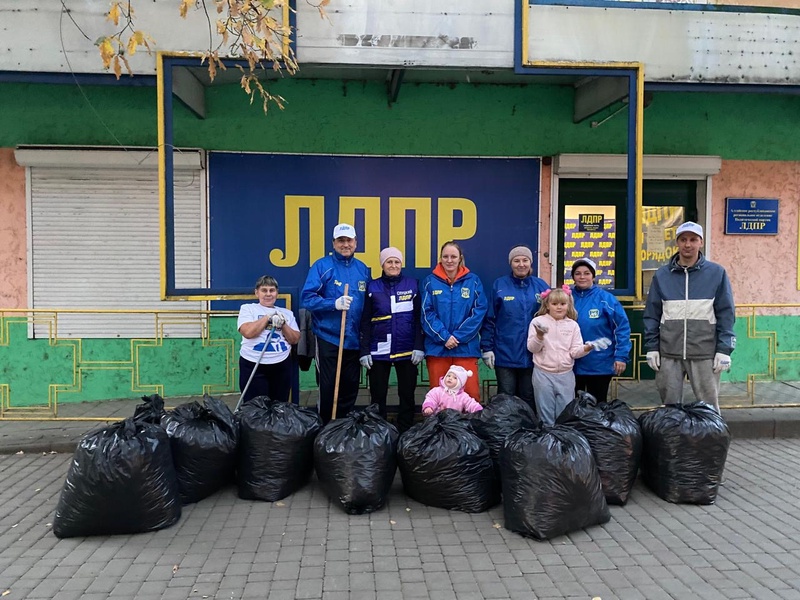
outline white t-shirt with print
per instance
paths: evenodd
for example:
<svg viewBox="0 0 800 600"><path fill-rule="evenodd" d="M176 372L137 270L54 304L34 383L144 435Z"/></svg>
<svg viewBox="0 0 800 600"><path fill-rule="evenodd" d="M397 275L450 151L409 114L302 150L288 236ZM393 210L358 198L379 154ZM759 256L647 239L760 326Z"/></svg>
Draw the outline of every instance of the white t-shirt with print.
<svg viewBox="0 0 800 600"><path fill-rule="evenodd" d="M269 308L257 303L241 305L238 317L237 330L244 324L256 321L266 315L272 315L278 312L282 315L289 327L297 331L298 327L295 317L290 310L277 306ZM291 347L280 330L275 330L268 346L261 359L259 364L275 364L283 361L289 356ZM240 356L256 364L267 339L270 329L266 329L258 336L254 338L248 338L242 337Z"/></svg>

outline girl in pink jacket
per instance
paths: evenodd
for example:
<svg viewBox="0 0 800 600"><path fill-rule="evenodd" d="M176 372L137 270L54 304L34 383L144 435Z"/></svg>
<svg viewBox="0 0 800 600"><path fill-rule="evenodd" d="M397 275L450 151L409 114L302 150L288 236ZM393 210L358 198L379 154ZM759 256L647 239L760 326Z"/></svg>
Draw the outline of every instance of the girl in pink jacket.
<svg viewBox="0 0 800 600"><path fill-rule="evenodd" d="M545 425L552 426L559 415L575 395L575 379L573 369L575 359L585 356L593 349L603 349L609 347L610 340L603 338L584 344L578 324L570 287L565 287L547 290L541 294L541 306L529 327L527 346L533 355L534 366L532 380L536 405L540 417Z"/></svg>
<svg viewBox="0 0 800 600"><path fill-rule="evenodd" d="M441 379L439 387L431 389L427 394L422 406L422 415L429 416L445 409L453 409L463 413L470 413L482 410L482 406L478 402L462 390L468 378L474 374L471 370L466 370L461 366L453 365Z"/></svg>

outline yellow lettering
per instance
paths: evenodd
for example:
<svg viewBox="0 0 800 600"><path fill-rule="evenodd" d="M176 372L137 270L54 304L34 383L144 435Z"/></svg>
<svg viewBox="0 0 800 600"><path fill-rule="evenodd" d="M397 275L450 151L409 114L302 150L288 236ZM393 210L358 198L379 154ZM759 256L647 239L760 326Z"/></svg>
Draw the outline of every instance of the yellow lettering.
<svg viewBox="0 0 800 600"><path fill-rule="evenodd" d="M364 215L364 239L358 239L358 247L361 251L355 255L371 268L373 273L380 273L381 269L379 257L381 248L380 231L380 197L342 196L339 200L339 217L338 222L343 222L355 224L357 211L362 211Z"/></svg>
<svg viewBox="0 0 800 600"><path fill-rule="evenodd" d="M431 198L401 197L389 197L390 230L389 235L390 245L399 249L403 255L407 258L406 247L406 212L414 212L414 225L411 233L413 237L411 242L415 250L415 268L431 268L431 240L432 224L431 217Z"/></svg>
<svg viewBox="0 0 800 600"><path fill-rule="evenodd" d="M565 242L565 248L573 248L576 246L576 242Z"/></svg>
<svg viewBox="0 0 800 600"><path fill-rule="evenodd" d="M590 242L581 242L580 247L583 248L590 248L594 247L594 242L588 241Z"/></svg>
<svg viewBox="0 0 800 600"><path fill-rule="evenodd" d="M477 210L475 204L471 200L463 198L438 198L438 207L437 251L444 242L451 240L466 240L472 238L477 230ZM462 218L462 226L455 226L454 213L460 211Z"/></svg>
<svg viewBox="0 0 800 600"><path fill-rule="evenodd" d="M592 251L589 253L591 258L599 257L603 256L604 253L600 251Z"/></svg>
<svg viewBox="0 0 800 600"><path fill-rule="evenodd" d="M585 233L583 232L579 232L577 233L573 233L571 237L574 239L582 239L585 237Z"/></svg>
<svg viewBox="0 0 800 600"><path fill-rule="evenodd" d="M324 230L324 196L315 196L286 195L284 199L284 225L286 249L275 248L270 251L269 258L271 264L277 267L292 267L298 263L300 251L300 217L302 209L308 209L309 245L309 266L325 255L325 237L318 234Z"/></svg>
<svg viewBox="0 0 800 600"><path fill-rule="evenodd" d="M590 238L593 239L598 239L603 237L603 234L599 232L591 232L590 234Z"/></svg>

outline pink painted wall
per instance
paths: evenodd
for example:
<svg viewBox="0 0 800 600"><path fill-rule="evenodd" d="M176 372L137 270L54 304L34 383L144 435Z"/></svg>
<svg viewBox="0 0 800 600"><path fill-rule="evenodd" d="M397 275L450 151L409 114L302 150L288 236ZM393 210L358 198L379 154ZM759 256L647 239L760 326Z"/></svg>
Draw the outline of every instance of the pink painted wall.
<svg viewBox="0 0 800 600"><path fill-rule="evenodd" d="M27 250L25 180L25 170L14 161L13 149L0 148L0 308L27 308Z"/></svg>
<svg viewBox="0 0 800 600"><path fill-rule="evenodd" d="M712 236L710 249L711 259L725 266L731 280L736 304L762 303L800 303L800 292L798 288L798 220L800 216L800 162L723 161L721 172L712 179L712 207L711 222ZM728 197L779 198L779 235L724 235L725 201Z"/></svg>

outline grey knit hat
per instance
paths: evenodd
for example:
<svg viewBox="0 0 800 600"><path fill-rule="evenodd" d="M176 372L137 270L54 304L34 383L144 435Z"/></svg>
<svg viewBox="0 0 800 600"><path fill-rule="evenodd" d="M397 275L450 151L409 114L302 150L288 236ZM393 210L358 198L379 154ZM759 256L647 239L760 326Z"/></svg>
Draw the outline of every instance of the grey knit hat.
<svg viewBox="0 0 800 600"><path fill-rule="evenodd" d="M521 256L527 257L532 263L533 259L531 250L527 246L521 245L513 247L509 253L508 260L510 265L514 258Z"/></svg>

